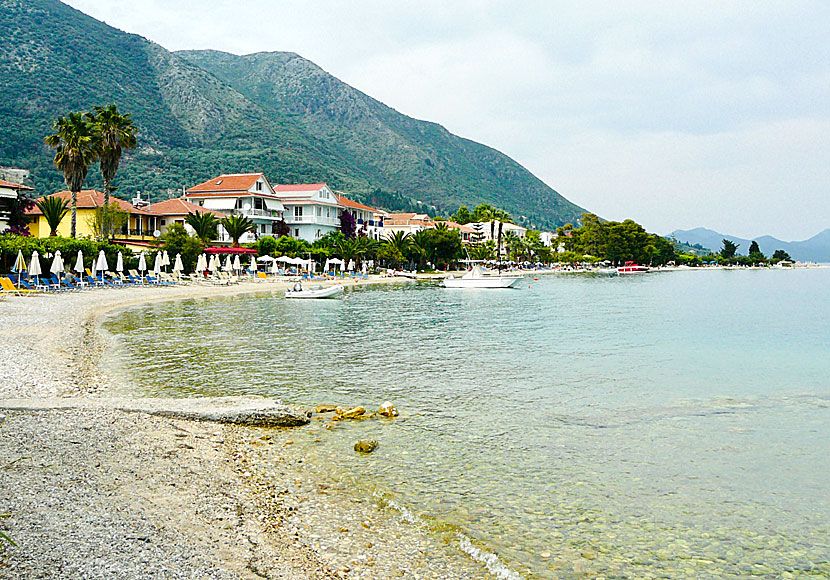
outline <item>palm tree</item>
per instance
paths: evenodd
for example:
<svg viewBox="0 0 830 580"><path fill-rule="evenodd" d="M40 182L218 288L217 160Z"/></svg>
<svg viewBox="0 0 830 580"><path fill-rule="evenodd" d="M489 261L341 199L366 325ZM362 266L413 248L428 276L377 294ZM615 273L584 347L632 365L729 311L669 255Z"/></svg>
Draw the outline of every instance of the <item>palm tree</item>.
<svg viewBox="0 0 830 580"><path fill-rule="evenodd" d="M54 161L55 166L63 173L66 186L71 191L71 237L76 237L77 206L77 193L81 190L91 163L96 159L97 141L96 132L91 124L87 121L82 113L71 113L66 117L60 117L53 125L54 134L45 137L45 144L56 150Z"/></svg>
<svg viewBox="0 0 830 580"><path fill-rule="evenodd" d="M235 214L220 220L219 222L225 230L232 240L232 247L239 247L239 239L246 233L254 229L255 225L252 220L244 216Z"/></svg>
<svg viewBox="0 0 830 580"><path fill-rule="evenodd" d="M42 213L50 228L50 237L57 236L57 230L61 221L69 210L69 203L65 200L57 196L49 196L35 202L35 204Z"/></svg>
<svg viewBox="0 0 830 580"><path fill-rule="evenodd" d="M123 150L135 149L137 144L136 137L137 129L134 124L129 113L123 115L118 112L115 104L104 107L95 106L94 113L88 113L87 118L93 125L99 136L97 143L97 154L104 183L104 207L109 207L109 201L111 190L111 183L118 169ZM109 233L108 224L103 224L105 238Z"/></svg>
<svg viewBox="0 0 830 580"><path fill-rule="evenodd" d="M185 217L185 222L193 228L196 236L206 245L218 236L217 227L219 222L214 214L210 212L204 212L200 213L190 213Z"/></svg>
<svg viewBox="0 0 830 580"><path fill-rule="evenodd" d="M432 238L432 231L425 229L417 232L413 235L410 245L410 254L418 259L419 265L423 266L425 262L432 261L432 256L434 249L434 244Z"/></svg>
<svg viewBox="0 0 830 580"><path fill-rule="evenodd" d="M395 231L392 236L384 240L383 244L394 250L393 253L398 253L403 257L408 251L412 238L411 234L400 231Z"/></svg>

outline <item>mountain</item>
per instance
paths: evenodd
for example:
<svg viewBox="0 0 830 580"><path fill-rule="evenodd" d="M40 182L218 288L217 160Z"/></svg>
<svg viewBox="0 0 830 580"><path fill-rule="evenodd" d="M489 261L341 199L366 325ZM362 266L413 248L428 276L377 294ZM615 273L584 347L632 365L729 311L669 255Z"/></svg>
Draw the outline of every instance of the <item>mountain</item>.
<svg viewBox="0 0 830 580"><path fill-rule="evenodd" d="M830 262L830 227L807 240L802 241L786 242L770 236L762 236L754 239L758 244L760 249L765 255L770 256L777 250L785 250L795 261ZM726 234L722 234L706 228L696 228L691 230L676 230L670 235L677 240L692 245L698 244L717 252L722 246L722 239L728 239L739 245L738 254L747 255L750 244L753 240L745 239Z"/></svg>
<svg viewBox="0 0 830 580"><path fill-rule="evenodd" d="M130 112L139 128L139 149L124 159L116 180L123 198L138 190L154 199L169 197L184 188L224 172L264 171L273 182L328 182L332 187L364 201L392 209L425 209L430 206L445 215L464 205L488 203L505 209L524 225L549 228L576 220L584 210L568 201L509 157L487 146L451 134L438 124L413 119L354 89L296 54L276 52L239 56L213 51L188 51L172 53L140 36L124 33L55 0L0 0L5 33L0 36L0 78L5 94L0 106L0 165L28 169L39 194L62 189L62 178L51 164L52 152L42 144L57 116L115 102L121 111ZM92 171L87 186L100 186L100 175Z"/></svg>

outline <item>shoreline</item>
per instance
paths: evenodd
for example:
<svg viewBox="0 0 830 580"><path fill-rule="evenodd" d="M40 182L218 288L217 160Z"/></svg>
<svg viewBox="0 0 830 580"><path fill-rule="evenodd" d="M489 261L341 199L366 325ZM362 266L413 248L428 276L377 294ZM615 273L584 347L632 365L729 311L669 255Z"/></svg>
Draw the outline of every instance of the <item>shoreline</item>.
<svg viewBox="0 0 830 580"><path fill-rule="evenodd" d="M304 454L291 445L298 428L247 427L150 415L94 406L90 408L35 410L0 409L0 467L0 481L7 497L0 498L0 512L12 515L0 521L0 528L18 544L0 549L0 578L36 577L191 578L491 578L486 569L421 526L410 524L379 498L364 497L334 476L324 477L307 466ZM126 377L106 377L98 366L107 343L100 324L119 310L162 301L200 299L285 290L291 283L266 281L219 287L191 285L178 288L103 289L88 292L17 298L1 305L5 331L0 339L1 371L5 377L0 398L42 400L52 397L94 399L125 396ZM377 278L348 285L411 283L411 279Z"/></svg>

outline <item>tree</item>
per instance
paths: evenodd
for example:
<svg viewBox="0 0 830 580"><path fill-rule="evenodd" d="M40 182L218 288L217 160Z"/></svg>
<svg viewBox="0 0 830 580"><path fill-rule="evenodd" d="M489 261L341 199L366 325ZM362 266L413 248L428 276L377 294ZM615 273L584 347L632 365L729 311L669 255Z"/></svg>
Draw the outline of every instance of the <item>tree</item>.
<svg viewBox="0 0 830 580"><path fill-rule="evenodd" d="M776 263L783 261L792 261L792 259L786 251L779 249L774 252L770 260Z"/></svg>
<svg viewBox="0 0 830 580"><path fill-rule="evenodd" d="M354 217L349 210L344 210L340 216L340 230L347 239L353 239L356 234L356 222Z"/></svg>
<svg viewBox="0 0 830 580"><path fill-rule="evenodd" d="M69 202L57 196L49 196L35 202L35 204L41 212L50 228L50 237L57 236L57 230L61 221L69 211Z"/></svg>
<svg viewBox="0 0 830 580"><path fill-rule="evenodd" d="M161 239L163 248L167 250L172 261L176 255L180 253L185 271L191 271L195 269L196 263L199 255L204 250L204 245L198 237L193 237L188 234L183 225L176 223L171 225Z"/></svg>
<svg viewBox="0 0 830 580"><path fill-rule="evenodd" d="M28 221L27 211L35 206L35 203L25 192L19 191L16 199L11 200L9 207L9 215L7 222L9 227L2 233L8 233L20 236L29 236Z"/></svg>
<svg viewBox="0 0 830 580"><path fill-rule="evenodd" d="M728 260L734 257L736 253L739 246L730 240L724 238L722 241L723 246L720 253L721 257Z"/></svg>
<svg viewBox="0 0 830 580"><path fill-rule="evenodd" d="M46 145L56 150L54 161L55 166L63 173L65 183L71 194L71 221L70 234L72 238L76 238L77 206L77 194L82 188L88 172L89 167L96 157L97 145L97 134L92 124L88 122L82 113L71 113L66 117L60 117L53 125L54 134L48 135L45 139Z"/></svg>
<svg viewBox="0 0 830 580"><path fill-rule="evenodd" d="M457 260L461 253L462 248L461 237L459 230L449 228L442 224L431 230L432 256L436 266L438 266Z"/></svg>
<svg viewBox="0 0 830 580"><path fill-rule="evenodd" d="M288 236L290 233L290 227L285 221L283 217L273 223L272 228L273 235L277 238L284 236Z"/></svg>
<svg viewBox="0 0 830 580"><path fill-rule="evenodd" d="M191 211L185 219L185 223L192 227L196 236L207 246L210 242L218 237L217 227L219 222L214 214L210 212L192 213Z"/></svg>
<svg viewBox="0 0 830 580"><path fill-rule="evenodd" d="M463 225L474 221L473 214L471 214L466 206L460 206L458 210L455 214L450 217L450 221L451 220Z"/></svg>
<svg viewBox="0 0 830 580"><path fill-rule="evenodd" d="M232 247L239 247L239 239L246 233L252 231L255 227L254 221L244 216L235 214L218 221L232 239Z"/></svg>
<svg viewBox="0 0 830 580"><path fill-rule="evenodd" d="M762 253L759 246L757 242L753 240L750 245L748 252L749 257L752 262L762 262L766 260L766 256Z"/></svg>
<svg viewBox="0 0 830 580"><path fill-rule="evenodd" d="M130 150L135 149L137 144L136 137L137 129L131 120L130 113L120 114L115 104L104 107L94 106L94 113L87 113L87 119L93 126L98 136L96 140L96 151L104 184L104 206L108 208L111 190L111 183L118 169L123 150ZM102 224L104 237L108 237L116 227L106 221ZM110 217L105 214L104 218Z"/></svg>
<svg viewBox="0 0 830 580"><path fill-rule="evenodd" d="M87 223L97 238L107 239L107 232L111 233L120 229L129 222L129 212L122 210L114 201L108 206L96 208L95 212L91 215Z"/></svg>

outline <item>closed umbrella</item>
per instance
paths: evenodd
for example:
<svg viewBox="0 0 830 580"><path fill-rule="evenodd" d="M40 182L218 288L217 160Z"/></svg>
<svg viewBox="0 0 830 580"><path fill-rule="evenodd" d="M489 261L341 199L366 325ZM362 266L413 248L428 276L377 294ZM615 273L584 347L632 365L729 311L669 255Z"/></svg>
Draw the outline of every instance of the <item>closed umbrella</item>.
<svg viewBox="0 0 830 580"><path fill-rule="evenodd" d="M11 271L18 273L18 287L21 279L21 272L27 269L27 267L23 255L22 250L19 250L15 261Z"/></svg>
<svg viewBox="0 0 830 580"><path fill-rule="evenodd" d="M355 267L355 263L353 259L350 259L348 264L347 269L349 271L354 271Z"/></svg>
<svg viewBox="0 0 830 580"><path fill-rule="evenodd" d="M204 272L207 267L206 258L204 254L200 254L197 259L196 272L200 274Z"/></svg>
<svg viewBox="0 0 830 580"><path fill-rule="evenodd" d="M143 273L144 271L145 273L147 269L145 253L142 251L139 257L138 270Z"/></svg>
<svg viewBox="0 0 830 580"><path fill-rule="evenodd" d="M161 271L163 263L163 256L161 252L157 252L155 256L154 265L153 271L157 276Z"/></svg>
<svg viewBox="0 0 830 580"><path fill-rule="evenodd" d="M77 256L75 264L73 270L77 273L80 280L84 280L84 270L85 272L83 254L81 250L79 250Z"/></svg>
<svg viewBox="0 0 830 580"><path fill-rule="evenodd" d="M58 288L60 288L61 280L61 275L64 269L64 266L60 251L59 250L55 252L52 263L50 268L50 272L54 274L58 277Z"/></svg>
<svg viewBox="0 0 830 580"><path fill-rule="evenodd" d="M165 267L165 273L166 271L166 267L170 265L171 263L167 250L163 250L162 261L162 266Z"/></svg>
<svg viewBox="0 0 830 580"><path fill-rule="evenodd" d="M257 263L256 259L255 259L252 255L249 267L252 273L257 271Z"/></svg>
<svg viewBox="0 0 830 580"><path fill-rule="evenodd" d="M228 255L225 261L224 268L223 268L225 272L230 272L232 269L232 263L230 255Z"/></svg>
<svg viewBox="0 0 830 580"><path fill-rule="evenodd" d="M210 272L215 274L220 268L220 264L217 256L216 255L212 255L210 261L209 268Z"/></svg>
<svg viewBox="0 0 830 580"><path fill-rule="evenodd" d="M97 270L101 273L101 281L104 282L104 275L107 270L108 272L108 266L106 256L104 250L100 250L98 257L96 261L96 266Z"/></svg>
<svg viewBox="0 0 830 580"><path fill-rule="evenodd" d="M238 273L240 273L242 268L241 269L241 264L240 259L238 254L234 256L233 265L233 269Z"/></svg>
<svg viewBox="0 0 830 580"><path fill-rule="evenodd" d="M124 269L123 264L123 256L121 251L119 251L117 255L117 258L116 271L122 274Z"/></svg>
<svg viewBox="0 0 830 580"><path fill-rule="evenodd" d="M177 276L179 279L181 276L181 272L184 270L181 255L177 253L172 270Z"/></svg>
<svg viewBox="0 0 830 580"><path fill-rule="evenodd" d="M279 273L279 265L278 267L279 260L277 259L272 262L271 271L274 275Z"/></svg>
<svg viewBox="0 0 830 580"><path fill-rule="evenodd" d="M29 267L29 276L35 276L36 282L39 286L39 277L42 273L41 265L40 265L38 252L33 250L32 256Z"/></svg>

